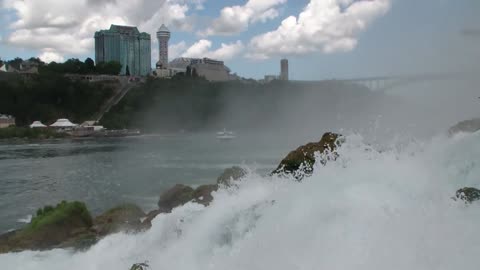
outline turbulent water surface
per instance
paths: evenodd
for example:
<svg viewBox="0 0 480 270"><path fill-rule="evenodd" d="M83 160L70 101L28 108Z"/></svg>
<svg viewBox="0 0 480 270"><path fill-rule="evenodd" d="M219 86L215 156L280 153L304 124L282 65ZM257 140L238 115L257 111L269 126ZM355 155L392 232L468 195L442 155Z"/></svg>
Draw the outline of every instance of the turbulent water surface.
<svg viewBox="0 0 480 270"><path fill-rule="evenodd" d="M443 269L475 269L480 248L478 225L480 221L480 206L477 202L469 206L451 199L457 189L466 186L478 186L480 151L480 133L449 138L440 137L427 142L392 145L381 151L376 151L375 146L366 145L360 136L348 136L346 144L340 149L340 158L324 167L317 167L312 177L305 179L302 183L252 173L236 187L220 190L214 194L215 200L209 208L190 203L176 209L170 214L159 215L154 221L152 229L143 233L131 235L121 233L109 236L87 251L77 253L67 250L59 250L0 255L1 269L104 269L128 269L133 263L148 261L152 269L250 269ZM55 171L69 163L68 158L58 157L57 168L51 166L44 170ZM102 157L95 157L100 160L90 160L91 167L102 163ZM35 159L22 161L36 167ZM129 173L127 167L118 174ZM153 157L146 157L143 162L136 161L138 165ZM96 156L85 155L86 160ZM33 196L25 196L26 201Z"/></svg>

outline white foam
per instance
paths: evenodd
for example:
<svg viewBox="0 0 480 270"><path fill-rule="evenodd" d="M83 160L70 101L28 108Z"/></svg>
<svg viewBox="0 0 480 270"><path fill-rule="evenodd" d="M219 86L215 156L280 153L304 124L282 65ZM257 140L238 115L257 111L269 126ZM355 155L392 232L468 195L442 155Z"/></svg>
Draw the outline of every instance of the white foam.
<svg viewBox="0 0 480 270"><path fill-rule="evenodd" d="M18 219L17 222L22 223L30 223L32 219L32 215L27 215L26 217Z"/></svg>

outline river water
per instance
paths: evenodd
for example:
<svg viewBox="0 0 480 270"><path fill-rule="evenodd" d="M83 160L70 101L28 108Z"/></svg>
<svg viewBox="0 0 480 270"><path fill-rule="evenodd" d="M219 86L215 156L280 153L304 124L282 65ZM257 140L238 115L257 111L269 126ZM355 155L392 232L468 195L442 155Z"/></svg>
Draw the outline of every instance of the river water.
<svg viewBox="0 0 480 270"><path fill-rule="evenodd" d="M267 137L241 136L231 141L218 141L213 134L201 134L191 135L182 134L173 136L165 136L157 135L111 139L56 140L49 141L27 142L3 141L0 145L0 233L21 227L38 208L48 204L56 204L62 200L82 200L95 215L121 203L135 203L147 211L154 208L162 191L178 183L194 186L205 184L214 183L223 170L234 165L247 166L261 173L271 171L288 150L288 146L271 143Z"/></svg>

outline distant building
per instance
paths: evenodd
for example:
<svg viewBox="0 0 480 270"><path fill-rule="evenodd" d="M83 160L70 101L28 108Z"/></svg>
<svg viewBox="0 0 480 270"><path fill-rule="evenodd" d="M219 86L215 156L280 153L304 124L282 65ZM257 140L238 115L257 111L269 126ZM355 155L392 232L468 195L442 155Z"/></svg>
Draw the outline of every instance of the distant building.
<svg viewBox="0 0 480 270"><path fill-rule="evenodd" d="M281 67L280 80L288 81L289 79L289 67L288 60L286 59L282 59L281 62Z"/></svg>
<svg viewBox="0 0 480 270"><path fill-rule="evenodd" d="M163 24L161 26L156 33L159 45L159 60L156 65L157 70L158 69L167 69L168 67L168 57L169 59L168 50L168 45L170 38L171 34L168 28Z"/></svg>
<svg viewBox="0 0 480 270"><path fill-rule="evenodd" d="M122 65L120 75L145 76L151 73L151 38L149 34L144 32L140 33L137 27L113 25L112 24L109 30L102 30L95 33L95 59L96 63L114 61L119 61Z"/></svg>
<svg viewBox="0 0 480 270"><path fill-rule="evenodd" d="M216 60L207 58L201 59L192 59L190 67L192 74L196 74L200 77L204 77L207 81L227 81L231 80L230 69L226 66L225 66L223 61Z"/></svg>
<svg viewBox="0 0 480 270"><path fill-rule="evenodd" d="M7 68L6 63L2 62L0 62L0 72L7 72Z"/></svg>
<svg viewBox="0 0 480 270"><path fill-rule="evenodd" d="M177 58L173 60L169 63L169 67L170 73L174 75L180 73L187 73L188 66L190 68L190 72L206 79L210 81L223 81L238 80L241 78L235 74L231 74L231 70L226 66L223 61L216 60L208 58L184 58Z"/></svg>
<svg viewBox="0 0 480 270"><path fill-rule="evenodd" d="M36 128L45 128L48 126L44 125L41 121L34 121L29 127L33 129Z"/></svg>
<svg viewBox="0 0 480 270"><path fill-rule="evenodd" d="M15 126L15 119L14 117L10 115L0 114L0 128L6 128L11 126Z"/></svg>
<svg viewBox="0 0 480 270"><path fill-rule="evenodd" d="M279 76L275 75L265 75L264 78L263 82L267 83L272 81L280 79L279 78Z"/></svg>
<svg viewBox="0 0 480 270"><path fill-rule="evenodd" d="M2 69L0 66L0 70L12 73L17 73L27 75L34 74L38 74L38 70L39 64L36 62L28 60L24 61L23 61L16 67L15 67L11 65L4 64Z"/></svg>
<svg viewBox="0 0 480 270"><path fill-rule="evenodd" d="M55 123L51 124L50 127L55 129L58 131L70 131L77 127L78 125L71 122L67 119L58 119Z"/></svg>

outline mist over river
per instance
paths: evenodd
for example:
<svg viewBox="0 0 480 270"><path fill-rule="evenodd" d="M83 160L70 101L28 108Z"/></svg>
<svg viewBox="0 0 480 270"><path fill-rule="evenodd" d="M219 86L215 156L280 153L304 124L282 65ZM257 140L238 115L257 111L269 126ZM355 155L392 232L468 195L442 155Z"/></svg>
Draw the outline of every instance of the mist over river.
<svg viewBox="0 0 480 270"><path fill-rule="evenodd" d="M20 142L4 141L0 142L0 232L18 228L40 207L49 204L54 205L63 200L77 200L85 202L94 215L121 203L129 202L137 204L147 211L155 206L162 191L178 183L194 186L204 184L214 183L223 170L234 165L246 165L262 173L272 170L292 146L287 144L274 143L268 135L255 137L240 133L236 140L226 142L217 140L214 133L193 134L178 134L170 136L148 135L138 137L111 139L97 139L61 140L30 142Z"/></svg>

